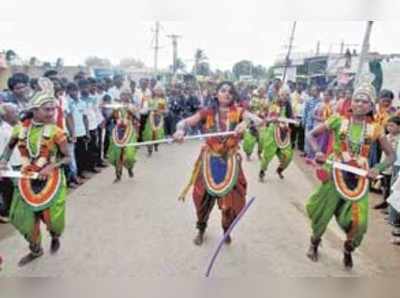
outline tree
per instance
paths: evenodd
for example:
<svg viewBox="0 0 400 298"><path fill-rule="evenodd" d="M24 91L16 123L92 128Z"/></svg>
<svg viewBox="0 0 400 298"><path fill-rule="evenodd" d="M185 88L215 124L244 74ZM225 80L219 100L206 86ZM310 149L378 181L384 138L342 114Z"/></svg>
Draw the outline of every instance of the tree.
<svg viewBox="0 0 400 298"><path fill-rule="evenodd" d="M237 80L238 78L239 80L240 76L247 75L252 75L253 69L254 67L252 62L248 60L243 60L238 62L233 66L232 71Z"/></svg>
<svg viewBox="0 0 400 298"><path fill-rule="evenodd" d="M144 62L138 59L131 58L127 57L120 60L119 66L122 68L144 68L145 66Z"/></svg>
<svg viewBox="0 0 400 298"><path fill-rule="evenodd" d="M64 65L64 60L62 58L58 58L56 61L56 68L62 68Z"/></svg>
<svg viewBox="0 0 400 298"><path fill-rule="evenodd" d="M16 57L17 59L17 53L16 55L15 51L10 49L11 50L7 50L6 53L6 58L7 62L12 62Z"/></svg>
<svg viewBox="0 0 400 298"><path fill-rule="evenodd" d="M111 63L109 59L96 57L97 56L92 56L85 59L85 65L88 67L111 67Z"/></svg>
<svg viewBox="0 0 400 298"><path fill-rule="evenodd" d="M233 71L227 70L225 72L224 70L223 76L224 74L224 79L227 80L232 81L234 78L234 76L232 72Z"/></svg>
<svg viewBox="0 0 400 298"><path fill-rule="evenodd" d="M220 70L221 69L216 69L213 73L213 79L218 80L222 80L226 79L224 77L224 71Z"/></svg>
<svg viewBox="0 0 400 298"><path fill-rule="evenodd" d="M265 79L267 76L267 72L266 68L261 65L258 65L253 68L253 72L252 73L255 79Z"/></svg>
<svg viewBox="0 0 400 298"><path fill-rule="evenodd" d="M197 65L197 69L196 74L198 75L205 76L209 76L211 72L210 66L208 62L202 62Z"/></svg>
<svg viewBox="0 0 400 298"><path fill-rule="evenodd" d="M267 69L266 80L268 81L273 80L275 78L274 69L273 67L269 67L268 71Z"/></svg>
<svg viewBox="0 0 400 298"><path fill-rule="evenodd" d="M38 59L36 57L32 56L29 61L29 66L36 66L38 62Z"/></svg>
<svg viewBox="0 0 400 298"><path fill-rule="evenodd" d="M186 66L184 62L181 60L183 59L177 58L176 63L176 71L180 70L184 71L186 70ZM173 73L174 69L174 66L172 65L171 64L170 69Z"/></svg>
<svg viewBox="0 0 400 298"><path fill-rule="evenodd" d="M208 60L207 56L205 55L204 50L200 49L197 49L195 53L194 59L195 61L193 68L193 72L195 75L199 74L199 70L200 64L202 64L207 60Z"/></svg>

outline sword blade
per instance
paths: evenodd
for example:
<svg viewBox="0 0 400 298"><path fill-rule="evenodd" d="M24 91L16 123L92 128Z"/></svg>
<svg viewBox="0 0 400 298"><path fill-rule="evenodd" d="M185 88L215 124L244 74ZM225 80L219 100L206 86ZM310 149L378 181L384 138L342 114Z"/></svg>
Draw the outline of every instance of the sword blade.
<svg viewBox="0 0 400 298"><path fill-rule="evenodd" d="M192 140L207 138L215 137L219 137L235 135L236 134L233 130L228 132L222 132L205 134L190 136L185 137L184 139L185 141ZM146 141L144 142L130 143L120 147L136 147L153 145L160 144L168 143L169 144L173 143L175 140L172 138L167 138L169 139L165 139L153 141Z"/></svg>
<svg viewBox="0 0 400 298"><path fill-rule="evenodd" d="M33 175L27 175L20 173L22 172L10 170L6 170L4 171L0 171L0 177L15 178L23 178L34 179L38 179L38 174L36 173L31 174Z"/></svg>
<svg viewBox="0 0 400 298"><path fill-rule="evenodd" d="M327 161L327 163L332 164L334 168L351 173L363 177L367 177L368 175L368 171L364 169L359 168L342 163L334 161ZM377 179L381 179L384 177L381 175L379 175L375 178Z"/></svg>
<svg viewBox="0 0 400 298"><path fill-rule="evenodd" d="M290 124L299 125L299 121L294 119L287 118L281 117L277 118L277 121L280 122ZM268 121L272 120L272 118L267 118L267 122Z"/></svg>

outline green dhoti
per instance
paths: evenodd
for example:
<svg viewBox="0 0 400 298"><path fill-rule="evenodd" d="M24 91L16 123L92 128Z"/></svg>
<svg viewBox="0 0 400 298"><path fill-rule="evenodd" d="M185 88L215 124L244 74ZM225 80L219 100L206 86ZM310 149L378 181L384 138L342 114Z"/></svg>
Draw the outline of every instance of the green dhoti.
<svg viewBox="0 0 400 298"><path fill-rule="evenodd" d="M365 194L360 200L353 202L342 198L336 189L333 181L329 181L322 184L310 197L306 205L307 214L311 221L311 225L313 233L313 237L317 238L321 238L333 216L335 216L336 220L340 227L347 236L347 240L351 240L354 248L358 247L361 244L363 237L367 230L368 220L368 194Z"/></svg>
<svg viewBox="0 0 400 298"><path fill-rule="evenodd" d="M136 161L136 154L137 150L136 147L130 146L118 146L111 137L110 145L107 153L107 157L110 163L116 168L120 168L124 167L127 169L132 169ZM127 143L136 143L137 139L135 133L132 133Z"/></svg>
<svg viewBox="0 0 400 298"><path fill-rule="evenodd" d="M147 120L143 133L143 140L146 141L150 141L164 139L165 137L164 125L163 116L161 115L153 115L151 113ZM155 118L150 118L153 117Z"/></svg>
<svg viewBox="0 0 400 298"><path fill-rule="evenodd" d="M243 149L247 156L251 156L254 150L256 144L258 143L259 149L260 147L258 132L257 131L257 135L256 135L249 129L245 132L243 140Z"/></svg>
<svg viewBox="0 0 400 298"><path fill-rule="evenodd" d="M48 208L41 210L35 210L29 205L25 201L21 194L17 186L14 192L13 199L10 211L10 217L11 223L24 237L30 244L40 244L41 240L40 225L40 221L44 222L48 230L53 237L58 237L62 235L65 227L65 204L67 191L65 177L66 176L62 175L62 181Z"/></svg>
<svg viewBox="0 0 400 298"><path fill-rule="evenodd" d="M268 168L268 166L274 157L277 156L280 162L279 167L282 171L288 167L293 157L293 150L290 144L283 148L279 148L276 142L274 135L274 127L273 125L264 130L266 131L262 133L261 140L263 149L261 161L261 170L264 171Z"/></svg>

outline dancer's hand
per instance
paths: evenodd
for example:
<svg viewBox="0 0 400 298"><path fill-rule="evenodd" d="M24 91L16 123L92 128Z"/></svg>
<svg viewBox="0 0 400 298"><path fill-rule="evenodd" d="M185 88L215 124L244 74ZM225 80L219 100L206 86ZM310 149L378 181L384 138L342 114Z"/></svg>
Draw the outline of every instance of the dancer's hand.
<svg viewBox="0 0 400 298"><path fill-rule="evenodd" d="M178 130L174 133L173 137L174 141L178 143L183 143L184 141L185 132L182 130Z"/></svg>
<svg viewBox="0 0 400 298"><path fill-rule="evenodd" d="M51 164L46 166L41 170L40 170L39 174L39 178L40 180L44 180L47 179L48 176L53 172L54 168L55 168L53 164Z"/></svg>
<svg viewBox="0 0 400 298"><path fill-rule="evenodd" d="M325 154L321 152L317 152L315 155L315 160L317 164L324 164L326 160L326 156Z"/></svg>
<svg viewBox="0 0 400 298"><path fill-rule="evenodd" d="M367 177L371 179L377 179L377 177L378 177L380 173L378 169L374 168L372 168L368 170L368 172Z"/></svg>
<svg viewBox="0 0 400 298"><path fill-rule="evenodd" d="M235 131L236 135L240 135L244 133L247 127L247 126L246 122L243 122L238 125L237 126L235 129Z"/></svg>

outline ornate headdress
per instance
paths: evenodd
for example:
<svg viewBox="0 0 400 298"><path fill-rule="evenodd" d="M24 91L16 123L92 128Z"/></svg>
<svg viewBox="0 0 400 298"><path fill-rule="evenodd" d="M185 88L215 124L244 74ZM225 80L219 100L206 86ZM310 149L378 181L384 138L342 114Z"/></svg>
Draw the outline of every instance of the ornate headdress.
<svg viewBox="0 0 400 298"><path fill-rule="evenodd" d="M369 97L370 102L371 101L375 101L376 97L377 97L375 88L372 83L374 79L374 75L372 74L363 74L359 79L353 95L353 98L358 97Z"/></svg>
<svg viewBox="0 0 400 298"><path fill-rule="evenodd" d="M50 79L42 77L38 79L38 84L40 88L40 91L38 91L34 94L30 100L29 105L30 109L34 108L38 108L44 104L50 102L55 102L56 99L54 93L54 89L53 84Z"/></svg>

